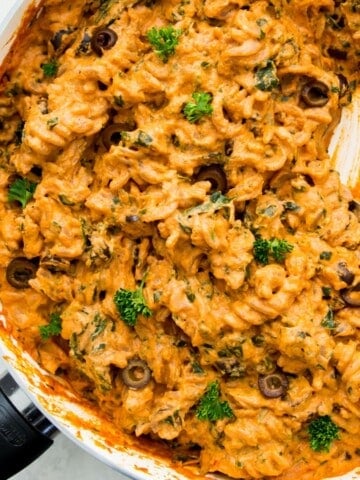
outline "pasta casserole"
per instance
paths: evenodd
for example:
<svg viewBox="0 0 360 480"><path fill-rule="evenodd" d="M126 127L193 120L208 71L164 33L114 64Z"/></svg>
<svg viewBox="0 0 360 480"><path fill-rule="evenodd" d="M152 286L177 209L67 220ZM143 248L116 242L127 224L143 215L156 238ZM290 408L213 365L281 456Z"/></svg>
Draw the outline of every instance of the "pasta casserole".
<svg viewBox="0 0 360 480"><path fill-rule="evenodd" d="M328 145L344 106L350 105L359 77L360 55L360 0L44 0L28 28L22 33L7 60L0 87L0 293L9 332L42 367L63 382L84 401L96 406L121 432L164 445L175 466L180 464L201 476L214 471L238 479L319 479L350 470L360 464L360 205L357 191L342 185L328 155Z"/></svg>

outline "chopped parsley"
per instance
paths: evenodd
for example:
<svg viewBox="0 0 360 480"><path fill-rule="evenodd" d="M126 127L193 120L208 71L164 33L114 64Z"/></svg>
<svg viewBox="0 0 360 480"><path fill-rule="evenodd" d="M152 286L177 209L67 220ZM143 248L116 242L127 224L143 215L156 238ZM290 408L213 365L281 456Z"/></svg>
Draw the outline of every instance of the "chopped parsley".
<svg viewBox="0 0 360 480"><path fill-rule="evenodd" d="M213 422L225 418L233 418L234 414L228 402L220 400L220 387L218 381L214 381L208 384L205 394L201 398L196 411L196 415L199 420L207 420Z"/></svg>
<svg viewBox="0 0 360 480"><path fill-rule="evenodd" d="M295 203L291 201L287 201L285 202L284 202L283 206L286 211L292 211L296 212L296 211L300 210L300 207Z"/></svg>
<svg viewBox="0 0 360 480"><path fill-rule="evenodd" d="M231 199L220 192L215 192L210 195L210 201L192 207L185 211L185 214L187 217L196 214L211 212L215 212L223 208L228 208L230 205ZM183 231L191 233L191 231L187 230L188 227L184 223L180 222L181 223L181 227Z"/></svg>
<svg viewBox="0 0 360 480"><path fill-rule="evenodd" d="M191 364L192 372L196 374L204 374L204 371L199 362L195 360Z"/></svg>
<svg viewBox="0 0 360 480"><path fill-rule="evenodd" d="M170 56L174 55L177 46L179 42L179 39L182 33L181 30L176 30L171 26L159 28L153 27L147 32L147 37L155 52L161 60L166 64Z"/></svg>
<svg viewBox="0 0 360 480"><path fill-rule="evenodd" d="M226 204L230 202L230 199L225 195L218 191L219 192L215 192L210 195L210 200L212 203L221 204Z"/></svg>
<svg viewBox="0 0 360 480"><path fill-rule="evenodd" d="M54 117L47 120L47 127L50 131L51 130L57 125L59 121L58 117Z"/></svg>
<svg viewBox="0 0 360 480"><path fill-rule="evenodd" d="M140 286L136 289L134 291L121 288L117 290L114 296L114 302L118 312L122 320L129 326L135 326L139 315L144 315L142 316L148 317L152 316L152 312L146 303L145 299L143 295L143 281Z"/></svg>
<svg viewBox="0 0 360 480"><path fill-rule="evenodd" d="M125 103L124 102L123 97L120 95L115 95L114 98L114 102L117 106L122 107L123 107Z"/></svg>
<svg viewBox="0 0 360 480"><path fill-rule="evenodd" d="M334 423L329 415L319 416L310 422L308 429L309 436L310 446L314 451L319 452L324 451L329 452L331 444L334 440L339 439L339 427Z"/></svg>
<svg viewBox="0 0 360 480"><path fill-rule="evenodd" d="M153 140L151 136L145 132L141 130L140 130L138 134L137 138L134 143L134 145L136 145L146 147L150 146Z"/></svg>
<svg viewBox="0 0 360 480"><path fill-rule="evenodd" d="M95 20L97 22L104 18L108 13L108 12L113 4L114 4L115 0L100 0L100 4Z"/></svg>
<svg viewBox="0 0 360 480"><path fill-rule="evenodd" d="M334 318L334 314L332 310L330 308L327 313L323 319L321 323L322 326L331 330L335 329L336 327L336 323Z"/></svg>
<svg viewBox="0 0 360 480"><path fill-rule="evenodd" d="M266 266L270 261L272 259L279 263L283 262L287 253L290 253L294 247L284 239L280 239L275 237L269 239L265 239L259 236L258 235L254 242L253 247L253 251L255 259L260 263Z"/></svg>
<svg viewBox="0 0 360 480"><path fill-rule="evenodd" d="M202 92L194 92L192 95L194 102L187 102L183 108L183 113L187 120L191 123L195 123L199 121L202 117L211 115L213 111L213 108L211 104L212 99L212 95L206 92Z"/></svg>
<svg viewBox="0 0 360 480"><path fill-rule="evenodd" d="M48 324L46 325L39 326L39 331L42 339L47 341L50 337L59 335L61 333L62 325L61 321L61 317L59 313L51 313L50 316L50 320Z"/></svg>
<svg viewBox="0 0 360 480"><path fill-rule="evenodd" d="M21 205L23 209L32 198L34 194L37 184L32 182L25 178L17 178L10 186L8 192L8 202L18 201Z"/></svg>
<svg viewBox="0 0 360 480"><path fill-rule="evenodd" d="M96 313L93 320L94 330L92 334L91 335L91 340L94 340L105 331L108 322L105 318L101 317L99 313Z"/></svg>
<svg viewBox="0 0 360 480"><path fill-rule="evenodd" d="M55 59L51 59L49 62L45 63L42 64L41 67L43 71L44 76L48 78L54 77L57 75L59 67L59 64L57 60Z"/></svg>
<svg viewBox="0 0 360 480"><path fill-rule="evenodd" d="M331 297L331 291L332 293L331 287L326 286L322 286L322 298L325 299L330 299Z"/></svg>
<svg viewBox="0 0 360 480"><path fill-rule="evenodd" d="M277 76L275 63L269 59L264 66L257 69L255 75L255 81L256 79L255 85L259 90L266 91L270 91L279 86L280 82Z"/></svg>

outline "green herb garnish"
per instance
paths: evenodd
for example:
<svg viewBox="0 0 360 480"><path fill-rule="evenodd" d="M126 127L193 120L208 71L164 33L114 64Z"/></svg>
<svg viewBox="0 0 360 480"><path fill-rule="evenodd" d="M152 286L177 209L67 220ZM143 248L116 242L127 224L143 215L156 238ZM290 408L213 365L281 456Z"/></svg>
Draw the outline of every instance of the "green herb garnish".
<svg viewBox="0 0 360 480"><path fill-rule="evenodd" d="M128 290L122 288L116 291L114 298L114 302L118 312L123 321L129 326L135 326L139 315L144 315L142 316L148 317L152 316L152 312L146 303L145 299L143 295L143 281L140 286L136 289L134 291Z"/></svg>
<svg viewBox="0 0 360 480"><path fill-rule="evenodd" d="M270 91L279 86L280 82L277 76L275 63L271 60L267 60L265 66L261 67L256 70L255 77L256 81L255 85L259 90L266 91Z"/></svg>
<svg viewBox="0 0 360 480"><path fill-rule="evenodd" d="M332 310L330 308L327 313L323 319L321 323L322 326L331 330L336 328L336 323L334 318L334 314Z"/></svg>
<svg viewBox="0 0 360 480"><path fill-rule="evenodd" d="M134 145L136 145L146 147L150 146L153 140L151 136L145 132L141 130L140 130L138 134L137 138L134 143Z"/></svg>
<svg viewBox="0 0 360 480"><path fill-rule="evenodd" d="M321 251L319 258L322 260L330 260L332 256L332 252L330 251L323 251L322 253Z"/></svg>
<svg viewBox="0 0 360 480"><path fill-rule="evenodd" d="M215 192L210 195L210 201L196 206L192 207L185 211L185 216L191 216L197 214L205 213L210 212L215 212L223 208L228 208L230 205L231 199L224 195L220 192ZM179 222L183 231L187 232L187 226L183 222ZM191 233L191 229L189 232Z"/></svg>
<svg viewBox="0 0 360 480"><path fill-rule="evenodd" d="M49 118L51 119L47 120L47 127L50 131L51 130L57 125L59 121L58 117L53 117L55 118Z"/></svg>
<svg viewBox="0 0 360 480"><path fill-rule="evenodd" d="M329 299L331 298L331 294L332 290L331 287L323 286L322 287L322 298L325 299Z"/></svg>
<svg viewBox="0 0 360 480"><path fill-rule="evenodd" d="M59 68L59 64L57 60L55 59L51 59L49 62L45 63L42 64L41 67L43 71L45 77L49 78L54 77L56 76Z"/></svg>
<svg viewBox="0 0 360 480"><path fill-rule="evenodd" d="M101 317L99 313L96 313L93 320L94 330L92 334L91 335L91 340L93 340L103 333L106 327L108 322L105 318Z"/></svg>
<svg viewBox="0 0 360 480"><path fill-rule="evenodd" d="M300 208L295 202L289 201L285 201L287 202L284 202L283 206L286 211L295 211L293 212L300 210Z"/></svg>
<svg viewBox="0 0 360 480"><path fill-rule="evenodd" d="M37 184L32 182L25 178L17 178L10 186L8 192L8 202L18 201L21 205L23 209L32 198L34 194Z"/></svg>
<svg viewBox="0 0 360 480"><path fill-rule="evenodd" d="M310 445L313 450L317 452L326 451L324 452L329 452L331 444L334 440L339 439L339 427L334 423L329 415L320 416L311 421L308 427L308 431L310 439Z"/></svg>
<svg viewBox="0 0 360 480"><path fill-rule="evenodd" d="M258 236L255 241L253 245L253 251L255 259L260 263L267 266L271 258L272 259L279 263L283 262L286 254L291 252L294 247L284 239L279 239L274 237L270 239L264 239Z"/></svg>
<svg viewBox="0 0 360 480"><path fill-rule="evenodd" d="M50 320L48 325L45 325L39 326L40 335L43 340L48 340L50 337L59 335L61 332L62 327L61 318L59 313L51 313L50 316Z"/></svg>
<svg viewBox="0 0 360 480"><path fill-rule="evenodd" d="M114 4L115 0L100 0L100 5L98 11L96 15L95 20L97 22L104 18L108 13L108 12L113 4Z"/></svg>
<svg viewBox="0 0 360 480"><path fill-rule="evenodd" d="M179 39L182 33L181 30L176 30L171 26L159 28L153 27L147 32L147 37L155 52L164 63L166 63L170 56L174 55L176 47L179 43Z"/></svg>
<svg viewBox="0 0 360 480"><path fill-rule="evenodd" d="M202 92L194 92L192 95L194 102L190 102L186 103L183 109L183 113L187 119L191 123L195 123L201 119L202 117L211 115L213 111L213 108L211 104L212 99L212 95L210 93Z"/></svg>
<svg viewBox="0 0 360 480"><path fill-rule="evenodd" d="M196 415L199 420L207 420L213 422L220 419L226 418L230 418L234 417L233 412L228 402L220 400L220 387L218 381L214 381L209 383L205 393L200 400L196 411Z"/></svg>
<svg viewBox="0 0 360 480"><path fill-rule="evenodd" d="M124 106L124 101L122 96L120 95L115 95L114 98L114 102L117 106L122 107Z"/></svg>
<svg viewBox="0 0 360 480"><path fill-rule="evenodd" d="M204 371L199 362L195 360L191 364L192 372L196 374L204 374Z"/></svg>

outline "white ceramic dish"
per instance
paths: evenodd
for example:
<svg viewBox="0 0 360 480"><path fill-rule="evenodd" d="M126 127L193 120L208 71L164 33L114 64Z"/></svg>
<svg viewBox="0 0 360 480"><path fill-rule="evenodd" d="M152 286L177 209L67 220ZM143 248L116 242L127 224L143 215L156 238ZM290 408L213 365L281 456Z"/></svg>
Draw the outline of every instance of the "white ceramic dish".
<svg viewBox="0 0 360 480"><path fill-rule="evenodd" d="M7 363L12 374L16 380L43 412L60 430L80 446L99 459L120 472L134 479L141 480L155 479L160 480L185 480L205 477L196 475L192 472L176 472L169 463L156 458L152 453L141 452L130 446L125 446L111 424L99 419L95 412L79 405L76 399L58 389L56 394L51 390L54 380L44 372L9 338L4 338L0 331L0 353ZM359 179L360 167L360 96L358 91L351 106L344 111L341 122L334 135L329 150L334 163L340 171L343 182L353 187ZM28 7L36 5L40 0L0 0L1 4L0 13L0 64L8 53L24 14ZM358 472L354 471L337 478L337 480L360 480L360 467ZM6 319L2 317L0 322L5 323ZM221 478L210 475L206 478Z"/></svg>

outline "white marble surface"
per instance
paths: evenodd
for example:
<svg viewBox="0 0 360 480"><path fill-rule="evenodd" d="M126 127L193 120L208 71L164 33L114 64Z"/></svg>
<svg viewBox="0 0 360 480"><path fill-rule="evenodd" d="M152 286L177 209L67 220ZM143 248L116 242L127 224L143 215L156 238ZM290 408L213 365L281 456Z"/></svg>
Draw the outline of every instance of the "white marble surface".
<svg viewBox="0 0 360 480"><path fill-rule="evenodd" d="M99 461L77 446L64 435L60 434L55 438L54 445L32 464L21 472L11 478L11 480L129 480L129 478L113 470Z"/></svg>

